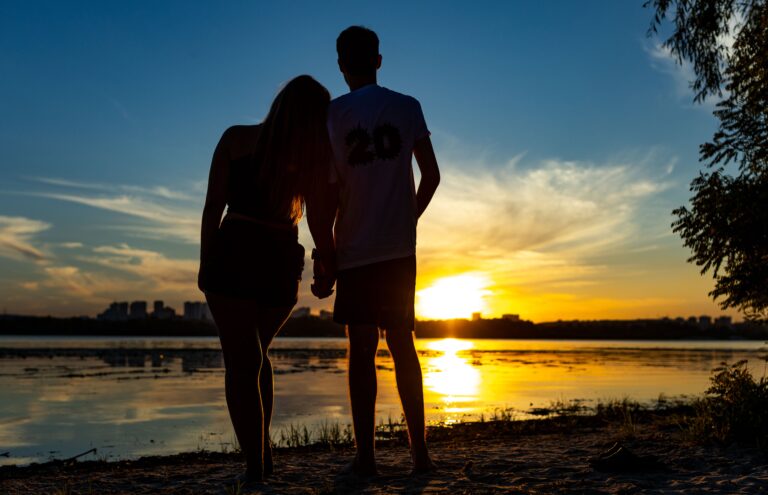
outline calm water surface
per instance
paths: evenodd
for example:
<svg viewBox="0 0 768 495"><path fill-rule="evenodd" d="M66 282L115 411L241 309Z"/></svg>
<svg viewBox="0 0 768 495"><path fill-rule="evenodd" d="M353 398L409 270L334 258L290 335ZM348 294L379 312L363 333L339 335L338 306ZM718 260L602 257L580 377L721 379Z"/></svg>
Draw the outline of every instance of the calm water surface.
<svg viewBox="0 0 768 495"><path fill-rule="evenodd" d="M203 449L216 450L232 449L234 438L225 403L223 385L223 365L216 338L60 338L0 337L0 464L21 464L71 456L96 447L96 458L125 458ZM699 395L707 388L710 370L721 362L746 359L755 375L764 376L768 346L763 342L727 341L586 341L418 339L417 344L423 369L427 418L432 423L471 420L500 408L514 408L520 418L533 408L550 406L550 402L580 400L589 405L601 400L631 398L643 402L656 400L661 394L671 397ZM326 422L348 425L350 418L346 387L346 341L341 339L277 339L273 349L276 389L273 437L290 424L315 427ZM378 421L400 420L401 411L394 381L393 364L383 340L377 360L379 385L377 409Z"/></svg>

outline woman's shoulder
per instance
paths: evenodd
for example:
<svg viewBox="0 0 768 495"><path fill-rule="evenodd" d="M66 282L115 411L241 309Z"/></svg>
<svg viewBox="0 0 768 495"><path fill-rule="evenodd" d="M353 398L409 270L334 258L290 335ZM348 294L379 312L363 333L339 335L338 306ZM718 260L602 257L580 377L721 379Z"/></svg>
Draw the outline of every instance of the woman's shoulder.
<svg viewBox="0 0 768 495"><path fill-rule="evenodd" d="M222 140L231 143L235 143L242 140L249 140L256 137L262 124L256 124L254 125L234 125L227 128L222 135Z"/></svg>
<svg viewBox="0 0 768 495"><path fill-rule="evenodd" d="M258 135L261 124L254 125L235 125L231 126L225 130L220 140L220 144L230 151L230 156L238 156L253 149L254 142Z"/></svg>

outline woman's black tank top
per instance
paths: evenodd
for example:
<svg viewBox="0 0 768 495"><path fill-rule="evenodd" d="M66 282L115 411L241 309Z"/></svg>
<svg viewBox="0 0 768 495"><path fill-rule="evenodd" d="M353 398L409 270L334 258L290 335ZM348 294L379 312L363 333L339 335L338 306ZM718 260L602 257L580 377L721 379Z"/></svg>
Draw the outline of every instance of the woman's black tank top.
<svg viewBox="0 0 768 495"><path fill-rule="evenodd" d="M291 226L293 222L288 214L278 214L270 204L269 185L263 183L260 179L260 164L256 163L253 154L248 154L230 161L230 166L228 184L228 211L244 215L265 222Z"/></svg>

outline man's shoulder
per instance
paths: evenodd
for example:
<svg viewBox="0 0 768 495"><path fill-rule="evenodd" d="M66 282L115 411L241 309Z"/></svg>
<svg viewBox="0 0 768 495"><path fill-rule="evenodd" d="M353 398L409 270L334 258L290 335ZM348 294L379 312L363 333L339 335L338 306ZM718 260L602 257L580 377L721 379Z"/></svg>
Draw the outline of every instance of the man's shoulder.
<svg viewBox="0 0 768 495"><path fill-rule="evenodd" d="M393 101L400 102L405 105L418 105L419 103L415 97L398 92L382 86L374 86L370 91L360 92L356 91L347 93L339 96L332 100L330 104L331 109L338 109L373 101Z"/></svg>
<svg viewBox="0 0 768 495"><path fill-rule="evenodd" d="M402 108L406 108L410 109L421 105L415 97L387 88L381 86L381 93L380 98L396 105Z"/></svg>
<svg viewBox="0 0 768 495"><path fill-rule="evenodd" d="M408 103L414 103L418 104L418 100L415 97L386 88L381 88L387 93L390 98L401 100Z"/></svg>

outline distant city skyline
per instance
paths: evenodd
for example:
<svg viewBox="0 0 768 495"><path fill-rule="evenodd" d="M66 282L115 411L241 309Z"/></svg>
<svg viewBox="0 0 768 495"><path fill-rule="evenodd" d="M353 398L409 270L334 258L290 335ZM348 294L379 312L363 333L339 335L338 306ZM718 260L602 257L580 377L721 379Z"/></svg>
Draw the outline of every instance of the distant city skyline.
<svg viewBox="0 0 768 495"><path fill-rule="evenodd" d="M214 320L205 301L184 301L183 306L183 312L178 315L174 307L166 306L162 300L153 300L153 310L149 313L147 301L141 300L137 301L114 301L102 312L96 315L97 319L117 320L154 318L159 319L168 319L173 318ZM720 326L730 326L732 322L732 317L720 314L716 316L707 315L673 316L664 316L657 320L673 320L680 323L684 322L704 327L713 325ZM331 320L334 312L322 309L316 310L309 306L295 306L291 314L290 318L317 317ZM467 318L456 318L477 321L487 319L499 319L514 322L527 321L518 314L485 315L480 312L474 312ZM634 320L641 321L653 319L639 318ZM424 320L431 320L428 318L420 318Z"/></svg>
<svg viewBox="0 0 768 495"><path fill-rule="evenodd" d="M638 2L575 2L465 4L459 2L379 3L250 2L10 2L0 7L0 110L0 272L0 302L9 313L66 316L99 313L113 301L160 299L179 309L183 302L203 299L196 286L199 226L211 154L222 131L229 125L260 122L280 85L297 74L311 73L336 96L348 92L336 65L335 37L347 25L364 24L379 32L383 60L379 84L420 98L444 177L433 204L419 222L417 304L419 315L519 314L532 321L657 318L667 315L739 314L721 310L707 295L713 285L709 275L701 276L670 227L672 209L688 201L688 184L698 171L698 146L715 131L712 100L696 106L687 85L691 70L676 65L658 39L645 36L652 13ZM298 305L329 311L333 299L319 301L310 296L311 264L308 259ZM454 305L446 303L463 285L473 291ZM313 244L303 221L299 238L309 251Z"/></svg>

